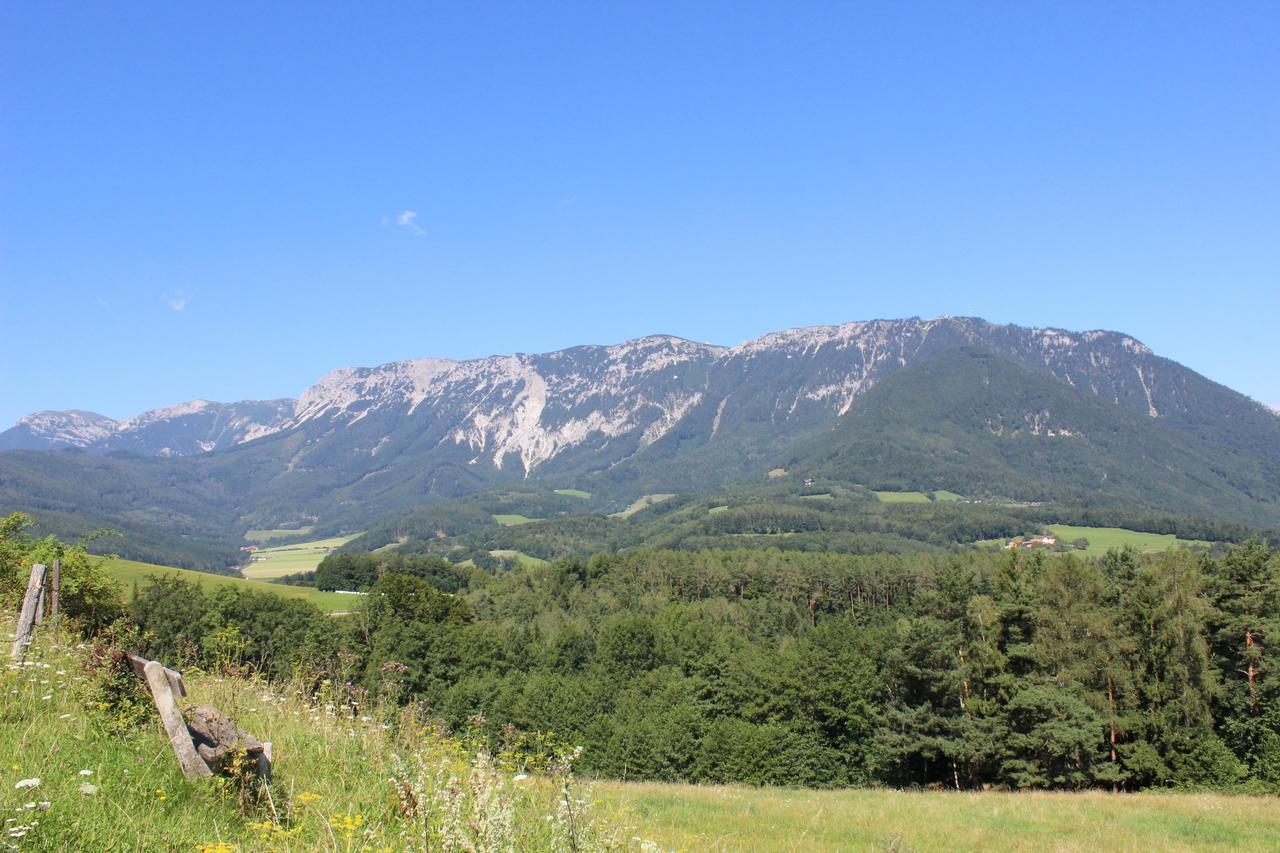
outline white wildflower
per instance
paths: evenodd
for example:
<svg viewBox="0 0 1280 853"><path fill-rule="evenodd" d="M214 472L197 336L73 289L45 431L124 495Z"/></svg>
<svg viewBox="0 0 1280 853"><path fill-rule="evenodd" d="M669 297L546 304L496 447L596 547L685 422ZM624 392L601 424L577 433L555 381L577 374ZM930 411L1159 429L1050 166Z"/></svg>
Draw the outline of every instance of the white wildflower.
<svg viewBox="0 0 1280 853"><path fill-rule="evenodd" d="M80 776L92 776L94 771L90 769L82 769L79 773Z"/></svg>
<svg viewBox="0 0 1280 853"><path fill-rule="evenodd" d="M26 789L38 787L41 783L41 780L37 777L30 778L21 780L14 785L15 789Z"/></svg>

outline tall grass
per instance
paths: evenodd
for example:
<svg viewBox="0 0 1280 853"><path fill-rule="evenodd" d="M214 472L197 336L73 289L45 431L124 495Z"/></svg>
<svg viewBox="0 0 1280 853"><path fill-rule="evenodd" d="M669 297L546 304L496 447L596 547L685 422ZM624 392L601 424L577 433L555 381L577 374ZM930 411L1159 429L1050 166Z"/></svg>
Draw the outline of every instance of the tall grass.
<svg viewBox="0 0 1280 853"><path fill-rule="evenodd" d="M0 841L25 850L577 850L624 849L638 844L572 775L568 755L549 758L496 749L440 730L415 708L367 707L344 685L323 685L316 695L296 685L274 686L253 676L186 672L190 704L213 704L258 738L273 743L275 765L272 783L250 791L230 779L188 783L178 770L171 749L153 713L143 716L139 727L103 687L102 663L90 663L87 644L52 645L44 635L33 645L28 660L6 666L0 681L0 808L5 820Z"/></svg>

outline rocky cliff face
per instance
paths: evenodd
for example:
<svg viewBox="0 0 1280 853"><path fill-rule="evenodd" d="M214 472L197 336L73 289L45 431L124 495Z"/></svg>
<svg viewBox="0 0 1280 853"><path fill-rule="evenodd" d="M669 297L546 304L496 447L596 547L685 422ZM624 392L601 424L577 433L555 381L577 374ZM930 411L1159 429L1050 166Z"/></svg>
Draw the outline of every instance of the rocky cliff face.
<svg viewBox="0 0 1280 853"><path fill-rule="evenodd" d="M653 492L702 491L804 460L815 475L849 457L847 446L865 448L845 476L862 483L891 436L916 436L918 446L897 449L897 458L936 468L971 453L986 433L1057 443L1039 448L1062 469L1095 471L1099 489L1115 491L1112 479L1127 469L1130 486L1181 468L1186 488L1161 500L1166 510L1208 512L1221 495L1232 517L1270 519L1280 494L1280 418L1269 409L1164 358L1123 333L998 326L972 318L909 319L787 330L729 348L656 335L613 346L581 346L546 354L519 354L464 361L429 359L334 370L296 399L225 404L195 401L117 422L88 412L40 412L0 435L0 450L81 448L83 460L9 456L0 470L0 496L16 507L52 505L61 511L86 511L103 500L79 493L75 469L109 466L123 513L152 500L176 483L217 503L230 525L271 526L281 521L341 517L358 523L433 501L461 496L501 481L534 479L620 498ZM963 349L1018 366L1012 373L920 370ZM920 420L942 420L955 425L945 459L937 456L937 437L913 428ZM951 377L946 383L999 383L998 393L961 393L921 380L922 376ZM893 396L872 393L899 373L916 376ZM963 401L964 413L940 402L931 409L906 404L921 397ZM48 496L55 480L67 488L56 502ZM879 396L875 418L856 417ZM172 499L152 507L162 517ZM971 423L983 425L979 435L964 431Z"/></svg>
<svg viewBox="0 0 1280 853"><path fill-rule="evenodd" d="M791 329L728 348L665 336L648 337L613 346L582 346L548 354L499 356L469 361L426 359L331 371L295 401L189 402L119 421L80 411L36 413L0 435L0 449L78 447L94 452L125 450L142 455L181 456L223 450L273 436L299 433L307 438L291 455L290 468L357 455L389 461L396 450L443 453L467 466L528 475L561 459L590 456L595 468L619 464L679 431L686 442L743 441L766 445L762 431L780 438L830 427L876 383L901 368L958 347L976 347L1039 369L1132 413L1199 431L1219 417L1224 400L1236 411L1235 423L1264 429L1275 413L1160 357L1126 334L1100 331L1082 332L995 325L971 318L911 319Z"/></svg>
<svg viewBox="0 0 1280 853"><path fill-rule="evenodd" d="M278 430L294 409L294 400L248 401L226 404L196 400L155 410L119 421L95 413L76 410L62 412L44 411L22 418L14 427L0 434L0 450L19 449L55 449L73 447L102 453L124 450L147 456L181 456L197 454L235 445Z"/></svg>

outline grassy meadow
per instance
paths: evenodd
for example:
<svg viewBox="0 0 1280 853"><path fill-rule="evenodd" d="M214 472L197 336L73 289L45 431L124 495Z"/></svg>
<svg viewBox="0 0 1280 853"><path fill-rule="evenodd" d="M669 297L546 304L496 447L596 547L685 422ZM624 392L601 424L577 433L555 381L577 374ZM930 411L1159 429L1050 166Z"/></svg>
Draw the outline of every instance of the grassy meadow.
<svg viewBox="0 0 1280 853"><path fill-rule="evenodd" d="M285 598L294 598L309 601L327 612L341 612L351 609L354 597L330 592L323 592L310 587L297 587L187 570L115 558L105 560L106 569L122 584L126 596L131 595L135 584L141 585L156 577L173 576L214 589L223 586L230 586L273 594Z"/></svg>
<svg viewBox="0 0 1280 853"><path fill-rule="evenodd" d="M268 548L261 548L253 555L255 560L242 569L243 574L250 579L262 580L281 577L292 574L314 570L328 553L357 537L359 533L341 537L335 537Z"/></svg>
<svg viewBox="0 0 1280 853"><path fill-rule="evenodd" d="M568 488L564 489L555 489L553 493L565 496L573 497L585 500L589 500L592 496L592 493L574 488Z"/></svg>
<svg viewBox="0 0 1280 853"><path fill-rule="evenodd" d="M509 549L499 549L489 551L490 556L506 559L516 559L521 565L532 567L549 565L549 561L529 555L521 551Z"/></svg>
<svg viewBox="0 0 1280 853"><path fill-rule="evenodd" d="M543 519L528 517L521 514L510 513L508 514L495 514L492 516L497 523L502 526L518 526Z"/></svg>
<svg viewBox="0 0 1280 853"><path fill-rule="evenodd" d="M669 499L676 496L671 493L657 493L642 496L634 501L627 507L621 511L611 514L611 517L629 518L636 513L652 505Z"/></svg>
<svg viewBox="0 0 1280 853"><path fill-rule="evenodd" d="M251 530L246 532L244 538L248 542L260 545L277 539L289 538L307 534L314 528L310 526L298 528L286 528Z"/></svg>
<svg viewBox="0 0 1280 853"><path fill-rule="evenodd" d="M621 808L642 834L668 850L725 851L1001 851L1010 850L1099 851L1119 850L1205 851L1280 850L1280 798L1182 793L1109 794L1105 793L1005 793L907 792L888 790L815 790L606 782L597 789Z"/></svg>
<svg viewBox="0 0 1280 853"><path fill-rule="evenodd" d="M261 793L247 792L231 780L185 781L142 683L128 672L111 693L103 693L103 666L88 666L83 649L67 642L55 647L39 635L28 660L0 669L0 810L7 816L0 837L12 849L52 851L153 850L228 853L235 851L376 851L418 849L637 849L619 820L596 805L589 789L574 782L570 790L575 810L572 831L557 806L564 775L520 774L528 760L516 755L477 760L464 743L396 709L377 705L351 712L340 694L309 697L292 685L273 685L251 677L186 670L187 706L211 704L261 740L273 743L273 781ZM0 634L13 637L14 621L5 618Z"/></svg>
<svg viewBox="0 0 1280 853"><path fill-rule="evenodd" d="M896 492L898 491L875 491L876 496L881 502L890 503L931 503L928 495L922 492L914 491Z"/></svg>
<svg viewBox="0 0 1280 853"><path fill-rule="evenodd" d="M1049 525L1047 529L1057 536L1060 541L1069 543L1080 538L1087 538L1090 546L1082 552L1089 557L1101 556L1112 548L1120 548L1127 545L1141 552L1159 552L1178 545L1195 546L1209 546L1207 542L1179 539L1171 534L1167 535L1139 532L1120 528L1061 525Z"/></svg>

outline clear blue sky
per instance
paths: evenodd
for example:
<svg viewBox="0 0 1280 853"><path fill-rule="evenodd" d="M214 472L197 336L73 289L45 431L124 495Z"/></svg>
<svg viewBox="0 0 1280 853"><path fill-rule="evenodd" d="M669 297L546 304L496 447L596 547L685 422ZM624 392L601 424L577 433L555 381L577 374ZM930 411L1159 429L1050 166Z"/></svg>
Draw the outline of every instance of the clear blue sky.
<svg viewBox="0 0 1280 853"><path fill-rule="evenodd" d="M728 344L791 326L910 315L975 314L998 322L1125 330L1165 354L1269 404L1280 400L1280 2L1016 3L517 3L4 3L0 16L0 424L39 408L89 408L118 418L184 399L293 397L330 368L425 356L468 357L614 341L659 332Z"/></svg>

